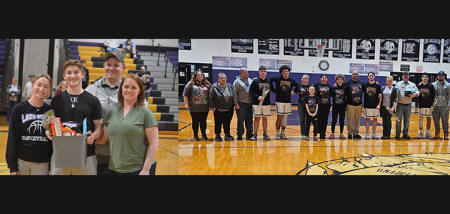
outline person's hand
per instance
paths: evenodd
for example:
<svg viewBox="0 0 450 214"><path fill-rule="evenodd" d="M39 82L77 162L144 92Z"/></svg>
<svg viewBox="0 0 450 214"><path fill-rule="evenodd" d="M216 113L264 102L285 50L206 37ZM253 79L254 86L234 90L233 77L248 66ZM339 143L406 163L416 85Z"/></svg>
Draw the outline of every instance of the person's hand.
<svg viewBox="0 0 450 214"><path fill-rule="evenodd" d="M394 108L393 106L390 110L391 113L393 113L395 109Z"/></svg>
<svg viewBox="0 0 450 214"><path fill-rule="evenodd" d="M214 111L217 110L215 109L217 108L214 108L210 110Z"/></svg>
<svg viewBox="0 0 450 214"><path fill-rule="evenodd" d="M92 145L94 142L94 137L92 132L91 131L87 131L89 132L86 132L87 137L88 136L86 140L87 144Z"/></svg>
<svg viewBox="0 0 450 214"><path fill-rule="evenodd" d="M336 89L338 87L337 83L335 83L334 86Z"/></svg>
<svg viewBox="0 0 450 214"><path fill-rule="evenodd" d="M52 132L48 131L47 129L45 133L46 135L49 140L52 140Z"/></svg>
<svg viewBox="0 0 450 214"><path fill-rule="evenodd" d="M414 98L415 97L415 93L413 93L409 95L410 98Z"/></svg>
<svg viewBox="0 0 450 214"><path fill-rule="evenodd" d="M19 172L11 172L10 175L19 175Z"/></svg>
<svg viewBox="0 0 450 214"><path fill-rule="evenodd" d="M264 101L264 97L260 96L259 96L258 100L260 101Z"/></svg>
<svg viewBox="0 0 450 214"><path fill-rule="evenodd" d="M235 104L235 109L238 110L240 109L240 105L238 103L236 106Z"/></svg>
<svg viewBox="0 0 450 214"><path fill-rule="evenodd" d="M188 111L189 109L189 105L187 104L185 104L185 107Z"/></svg>
<svg viewBox="0 0 450 214"><path fill-rule="evenodd" d="M376 109L379 110L380 109L380 105L377 105Z"/></svg>
<svg viewBox="0 0 450 214"><path fill-rule="evenodd" d="M317 113L315 113L310 116L315 117Z"/></svg>
<svg viewBox="0 0 450 214"><path fill-rule="evenodd" d="M149 175L149 171L145 170L141 170L139 174L140 175Z"/></svg>
<svg viewBox="0 0 450 214"><path fill-rule="evenodd" d="M12 97L16 97L15 93L12 93L11 97L12 95Z"/></svg>
<svg viewBox="0 0 450 214"><path fill-rule="evenodd" d="M291 95L294 95L296 93L293 91L291 91Z"/></svg>

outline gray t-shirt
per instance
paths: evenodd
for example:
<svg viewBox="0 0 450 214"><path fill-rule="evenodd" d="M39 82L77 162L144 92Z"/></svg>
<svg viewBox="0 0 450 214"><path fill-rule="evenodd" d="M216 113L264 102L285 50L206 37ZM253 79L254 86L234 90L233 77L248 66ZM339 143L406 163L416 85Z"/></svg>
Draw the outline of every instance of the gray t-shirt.
<svg viewBox="0 0 450 214"><path fill-rule="evenodd" d="M207 112L209 109L208 101L209 93L209 89L205 86L198 86L194 85L191 92L188 92L188 87L189 89L190 82L188 82L185 87L182 96L184 97L188 97L188 101L190 109L189 108L190 112Z"/></svg>

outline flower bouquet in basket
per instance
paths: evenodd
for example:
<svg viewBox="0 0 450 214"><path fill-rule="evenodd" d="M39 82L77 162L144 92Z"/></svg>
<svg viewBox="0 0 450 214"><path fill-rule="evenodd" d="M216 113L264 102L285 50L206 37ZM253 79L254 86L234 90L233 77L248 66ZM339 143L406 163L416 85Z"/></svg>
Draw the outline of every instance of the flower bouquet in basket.
<svg viewBox="0 0 450 214"><path fill-rule="evenodd" d="M270 91L267 87L263 87L263 92L261 96L265 99L265 98ZM262 105L264 101L265 100L259 102L259 106L263 106Z"/></svg>
<svg viewBox="0 0 450 214"><path fill-rule="evenodd" d="M386 109L388 113L389 113L393 116L391 117L394 117L398 123L399 122L401 121L394 115L395 114L391 112L389 107L387 106L385 106Z"/></svg>

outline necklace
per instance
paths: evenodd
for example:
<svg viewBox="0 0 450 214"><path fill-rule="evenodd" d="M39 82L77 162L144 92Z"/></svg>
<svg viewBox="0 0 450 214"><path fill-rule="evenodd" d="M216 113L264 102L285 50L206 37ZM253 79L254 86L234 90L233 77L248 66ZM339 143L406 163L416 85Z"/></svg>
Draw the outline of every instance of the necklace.
<svg viewBox="0 0 450 214"><path fill-rule="evenodd" d="M69 94L70 100L72 104L71 105L72 109L75 108L75 103L79 102L78 101L78 97L82 94L78 95L75 95L77 96Z"/></svg>

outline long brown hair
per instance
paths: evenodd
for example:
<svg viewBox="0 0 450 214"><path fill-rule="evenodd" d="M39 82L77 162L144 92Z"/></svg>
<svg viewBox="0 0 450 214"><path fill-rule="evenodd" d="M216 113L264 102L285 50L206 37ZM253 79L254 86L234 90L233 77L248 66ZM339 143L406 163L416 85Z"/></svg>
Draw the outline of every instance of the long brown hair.
<svg viewBox="0 0 450 214"><path fill-rule="evenodd" d="M194 85L199 86L203 85L207 87L209 91L211 84L206 78L203 71L199 70L196 71L195 71L191 78L190 83L188 90L188 91L192 93L192 90ZM197 74L198 72L202 73L203 77L203 80L201 82L197 80Z"/></svg>
<svg viewBox="0 0 450 214"><path fill-rule="evenodd" d="M126 79L129 78L134 79L137 83L139 87L140 91L140 93L137 97L137 101L134 105L133 108L146 105L145 104L145 92L143 84L139 76L135 75L137 74L130 73L124 77L121 83L118 94L118 102L117 106L120 108L123 108L124 104L124 99L122 93L122 88Z"/></svg>

